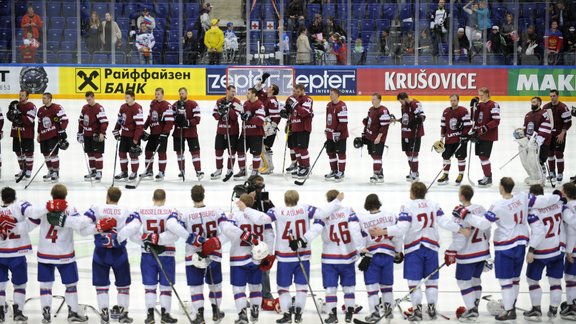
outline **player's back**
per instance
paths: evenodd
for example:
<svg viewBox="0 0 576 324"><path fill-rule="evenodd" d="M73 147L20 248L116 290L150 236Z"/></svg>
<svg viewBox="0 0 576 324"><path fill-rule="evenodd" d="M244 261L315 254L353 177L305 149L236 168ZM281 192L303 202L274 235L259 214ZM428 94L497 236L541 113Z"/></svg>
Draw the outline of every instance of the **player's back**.
<svg viewBox="0 0 576 324"><path fill-rule="evenodd" d="M409 221L411 225L404 237L405 253L409 253L418 249L422 245L436 251L439 247L439 238L437 221L437 217L444 215L438 204L430 200L424 199L417 199L415 200L410 200L401 207L398 221Z"/></svg>
<svg viewBox="0 0 576 324"><path fill-rule="evenodd" d="M217 237L219 234L219 223L227 220L223 211L218 208L207 206L202 207L192 207L182 212L181 220L185 225L186 230L191 233L195 233L205 238ZM195 251L192 246L186 244L186 261L188 262L192 260L192 255ZM210 258L216 261L220 261L222 256L222 251L218 250L211 254Z"/></svg>
<svg viewBox="0 0 576 324"><path fill-rule="evenodd" d="M462 238L465 243L457 251L457 257L458 263L464 264L473 263L489 259L490 257L490 247L489 243L490 233L490 229L486 230L481 230L475 227L466 220L462 220L455 217L455 221L463 227L471 229L471 234L468 238L459 233L453 235ZM482 205L473 204L465 208L472 214L479 217L484 217L486 210Z"/></svg>
<svg viewBox="0 0 576 324"><path fill-rule="evenodd" d="M246 242L243 242L240 237L242 235L234 235L230 237L231 241L230 258L230 264L233 266L239 266L251 262L252 258L251 254L252 246ZM243 212L238 211L231 214L227 220L244 232L249 232L254 235L255 235L259 242L264 242L264 233L266 226L270 226L269 224L265 225L258 225L253 223Z"/></svg>
<svg viewBox="0 0 576 324"><path fill-rule="evenodd" d="M322 234L323 245L322 252L322 263L333 264L347 264L353 262L357 259L357 254L356 245L353 239L351 223L359 221L355 212L350 207L341 207L326 218L322 220L324 224Z"/></svg>
<svg viewBox="0 0 576 324"><path fill-rule="evenodd" d="M154 207L141 208L138 212L140 216L142 223L142 230L144 234L152 233L161 234L166 231L166 223L169 217L175 210L171 208L163 206L152 206ZM173 256L175 253L175 247L173 242L169 244L165 245L166 251L160 255L165 256ZM144 248L142 246L142 252L145 252Z"/></svg>
<svg viewBox="0 0 576 324"><path fill-rule="evenodd" d="M512 195L512 197L508 199L502 199L496 202L490 209L497 217L496 222L497 226L494 232L494 250L504 250L513 248L519 245L526 245L529 238L528 233L527 216L528 218L527 197L528 197L526 193Z"/></svg>
<svg viewBox="0 0 576 324"><path fill-rule="evenodd" d="M48 212L44 207L37 211L37 216L40 221L40 225L38 246L38 250L37 254L39 262L44 263L68 263L74 261L75 252L74 249L74 230L69 227L63 227L52 225L48 222L47 217ZM67 221L72 221L70 218L79 217L80 215L75 207L69 206L64 212L66 215Z"/></svg>
<svg viewBox="0 0 576 324"><path fill-rule="evenodd" d="M366 248L372 253L382 253L394 256L396 251L396 244L391 240L394 238L387 236L373 236L369 234L369 229L374 227L385 228L396 224L397 219L394 213L387 211L379 211L381 212L362 214L359 217L362 234L366 240Z"/></svg>
<svg viewBox="0 0 576 324"><path fill-rule="evenodd" d="M285 262L297 262L296 254L289 246L289 241L291 237L295 239L303 237L310 228L310 221L316 212L316 207L302 204L291 207L275 207L270 209L267 213L272 219L276 221L276 239L275 246L278 259ZM311 252L309 243L306 248L298 249L303 260L308 260Z"/></svg>
<svg viewBox="0 0 576 324"><path fill-rule="evenodd" d="M565 245L564 227L562 218L563 204L561 203L557 203L544 208L532 209L530 213L538 217L544 226L543 239L535 246L534 257L536 259L543 259L555 257L561 254L561 247ZM528 219L529 223L532 223L531 214Z"/></svg>
<svg viewBox="0 0 576 324"><path fill-rule="evenodd" d="M4 240L0 240L0 258L15 257L27 254L32 251L32 245L28 234L16 234L12 233ZM25 215L32 215L32 206L27 201L17 201L7 206L0 206L0 217L7 216L15 218L18 222L25 221Z"/></svg>

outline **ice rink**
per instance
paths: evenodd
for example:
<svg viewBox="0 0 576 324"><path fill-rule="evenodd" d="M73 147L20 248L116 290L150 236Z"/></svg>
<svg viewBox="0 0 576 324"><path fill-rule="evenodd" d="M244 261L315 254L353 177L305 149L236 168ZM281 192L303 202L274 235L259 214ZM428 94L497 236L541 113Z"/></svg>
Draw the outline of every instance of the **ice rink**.
<svg viewBox="0 0 576 324"><path fill-rule="evenodd" d="M386 143L389 147L383 158L385 180L384 184L369 184L369 178L372 173L372 160L365 150L354 149L352 139L361 134L363 126L361 122L370 106L370 102L350 101L347 105L349 109L349 132L346 177L341 183L326 182L323 178L329 167L327 156L323 153L306 184L300 187L294 185L294 179L281 173L285 139L282 122L274 148L275 173L266 177L266 188L270 193L271 200L277 205L283 205L283 192L288 189L296 189L300 192L301 202L321 206L325 204L325 192L333 188L345 192L345 203L362 214L365 195L377 192L386 209L396 212L408 196L409 185L404 179L408 171L407 161L400 148L400 124L391 125ZM56 96L54 102L63 105L71 122L68 128L70 148L60 154L61 168L60 181L69 187L69 202L84 212L92 203L105 203L105 190L112 183L115 141L111 133L121 101L100 101L106 110L110 123L104 158L104 177L101 183L92 185L82 179L87 170L80 144L76 142L77 120L84 100L63 100ZM499 197L497 183L501 176L512 176L517 184L515 191L528 190L523 182L526 174L518 158L500 170L501 166L518 152L512 136L513 129L522 126L524 116L530 109L530 102L502 102L499 140L494 146L491 161L495 185L490 188L476 189L474 201L487 207ZM165 188L168 193L167 205L177 207L191 207L190 187L197 184L189 153L186 157L187 178L185 184L177 177L178 168L170 139L166 179L162 182L143 181L137 190L124 190L120 204L136 208L151 203L152 193L155 188ZM199 128L203 170L207 175L201 182L207 190L206 203L230 211L232 187L239 183L232 181L210 180L209 174L215 170L213 142L217 123L212 116L213 101L201 101L202 119ZM427 117L420 155L420 179L428 185L442 167L442 157L431 149L432 143L440 138L440 121L442 110L449 104L447 99L442 102L424 102L423 107ZM24 190L27 180L15 185L13 176L18 170L15 155L11 152L10 123L6 120L2 145L2 186L12 186L17 190L19 199L29 200L33 204L43 204L48 200L51 183L42 183L45 167L28 189ZM91 286L92 238L76 235L76 256L80 272L79 295L80 303L96 306L96 290ZM455 265L441 270L439 288L440 294L438 312L455 320L454 310L463 304L454 276ZM135 318L135 323L142 323L145 317L144 290L141 281L139 262L140 256L139 247L130 242L129 247L132 275L130 315ZM435 184L430 190L428 198L439 202L445 211L450 211L457 203L457 187L452 183L457 174L456 160L452 159L450 185L440 187ZM314 105L315 118L310 146L310 157L313 164L324 142L325 102L316 101ZM226 314L223 323L231 324L237 318L229 277L228 257L226 252L223 261L224 285L222 307ZM311 284L318 297L324 298L320 265L321 242L319 237L313 243L311 274ZM177 242L177 270L176 289L185 300L190 300L189 290L186 285L183 242ZM567 139L565 181L576 173L576 155L574 129L570 129ZM28 257L29 269L28 297L38 297L36 255L31 253ZM363 319L368 314L366 291L361 273L357 273L356 303L365 307L358 316ZM484 294L500 299L500 288L492 271L483 275ZM24 313L30 317L29 323L40 323L41 311L39 297L26 304ZM402 265L395 265L395 298L403 297L408 291L406 281L402 277ZM517 306L526 309L531 308L527 285L524 276L521 282L521 291ZM312 301L309 297L304 314L305 323L319 323ZM482 177L479 160L473 155L472 159L471 178L475 182ZM188 323L173 294L172 308L180 323ZM484 300L480 307L480 322L491 323L495 320L487 313ZM271 312L262 312L260 323L271 323L281 316ZM549 303L548 282L543 280L543 312L547 311ZM396 101L383 103L395 116L400 117L400 104ZM450 242L450 234L441 229L441 256ZM39 168L42 159L38 145L36 145L34 172ZM211 316L208 295L205 288L206 320L210 323ZM63 295L64 291L58 280L52 292L57 295ZM64 308L53 323L65 322L66 312ZM150 101L137 99L147 115ZM90 323L99 323L98 315L89 310ZM110 287L111 305L115 303L116 290ZM272 289L276 298L274 269L271 275ZM32 243L37 243L38 231L31 232ZM404 321L396 309L394 322ZM0 105L7 108L10 100L2 99ZM467 107L470 97L462 100L461 105ZM6 299L12 300L11 284ZM41 100L35 98L36 107L41 107ZM143 154L140 158L140 172L143 168ZM339 315L340 324L344 322L344 313ZM343 301L343 295L339 294L339 308ZM519 322L525 322L519 310ZM57 307L59 300L55 299L53 309ZM557 323L563 322L559 318L553 321ZM286 166L290 163L286 154ZM158 170L155 162L154 173Z"/></svg>

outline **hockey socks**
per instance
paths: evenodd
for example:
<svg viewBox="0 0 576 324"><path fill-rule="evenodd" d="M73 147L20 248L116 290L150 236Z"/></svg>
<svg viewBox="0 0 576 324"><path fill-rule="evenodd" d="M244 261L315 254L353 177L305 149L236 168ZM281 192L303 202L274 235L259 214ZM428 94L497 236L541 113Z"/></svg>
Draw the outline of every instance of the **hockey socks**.
<svg viewBox="0 0 576 324"><path fill-rule="evenodd" d="M158 156L159 162L158 160L159 166L159 171L163 173L165 173L167 162L167 153L165 152L158 152Z"/></svg>
<svg viewBox="0 0 576 324"><path fill-rule="evenodd" d="M77 283L72 283L74 284L68 284L66 285L65 294L65 299L72 312L77 313L78 313L78 300L77 287ZM50 303L49 307L51 305L51 301Z"/></svg>
<svg viewBox="0 0 576 324"><path fill-rule="evenodd" d="M171 313L172 290L170 286L166 286L160 285L160 302L161 308L165 309L167 313Z"/></svg>
<svg viewBox="0 0 576 324"><path fill-rule="evenodd" d="M199 172L200 170L201 172L201 163L200 152L199 150L197 151L192 151L191 153L192 161L195 171ZM183 161L182 171L183 169L184 171L184 157L182 157Z"/></svg>
<svg viewBox="0 0 576 324"><path fill-rule="evenodd" d="M484 176L487 177L492 177L491 164L489 160L489 157L485 156L479 156L481 163L482 168Z"/></svg>
<svg viewBox="0 0 576 324"><path fill-rule="evenodd" d="M250 291L250 296L249 294L250 300L250 304L259 306L262 305L262 285L260 284L257 285L253 284L249 284L248 287Z"/></svg>
<svg viewBox="0 0 576 324"><path fill-rule="evenodd" d="M236 309L238 313L242 311L243 309L247 307L247 301L245 291L246 287L244 286L233 286L233 290L234 298Z"/></svg>
<svg viewBox="0 0 576 324"><path fill-rule="evenodd" d="M14 285L14 291L13 296L14 304L17 305L20 310L23 310L25 302L26 294L26 284L22 284L24 285Z"/></svg>
<svg viewBox="0 0 576 324"><path fill-rule="evenodd" d="M438 299L438 280L428 280L425 284L426 288L425 292L428 305L432 304L436 304Z"/></svg>
<svg viewBox="0 0 576 324"><path fill-rule="evenodd" d="M119 306L124 308L125 311L128 311L129 307L129 301L130 293L129 295L130 287L128 286L124 287L117 287L117 302Z"/></svg>
<svg viewBox="0 0 576 324"><path fill-rule="evenodd" d="M471 280L458 280L457 283L461 293L466 309L470 309L476 306L475 304L476 296Z"/></svg>
<svg viewBox="0 0 576 324"><path fill-rule="evenodd" d="M192 306L192 307L195 313L198 309L204 307L203 285L199 285L197 286L189 286L191 298Z"/></svg>
<svg viewBox="0 0 576 324"><path fill-rule="evenodd" d="M146 285L145 288L145 303L146 309L154 308L156 303L156 286L150 286Z"/></svg>

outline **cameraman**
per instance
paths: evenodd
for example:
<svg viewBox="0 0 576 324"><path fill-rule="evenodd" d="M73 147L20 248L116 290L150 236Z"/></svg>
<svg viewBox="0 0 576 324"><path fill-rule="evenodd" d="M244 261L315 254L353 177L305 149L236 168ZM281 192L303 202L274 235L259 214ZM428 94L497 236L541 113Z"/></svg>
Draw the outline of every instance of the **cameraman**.
<svg viewBox="0 0 576 324"><path fill-rule="evenodd" d="M269 192L264 191L265 185L263 177L259 175L255 175L248 178L247 183L247 193L254 199L254 203L252 207L254 209L267 214L267 211L275 206L269 198ZM262 284L262 294L264 300L270 299L274 299L271 293L270 286L270 282L269 271L263 271ZM270 224L265 226L271 226Z"/></svg>

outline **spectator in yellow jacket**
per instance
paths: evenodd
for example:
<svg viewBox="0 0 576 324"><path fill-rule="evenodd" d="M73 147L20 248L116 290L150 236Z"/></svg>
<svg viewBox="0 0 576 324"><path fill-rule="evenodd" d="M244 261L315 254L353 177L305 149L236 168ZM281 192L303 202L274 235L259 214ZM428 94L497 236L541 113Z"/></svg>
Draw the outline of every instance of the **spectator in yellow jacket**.
<svg viewBox="0 0 576 324"><path fill-rule="evenodd" d="M224 35L223 31L219 28L218 24L219 20L217 19L211 19L211 27L206 33L204 39L204 43L209 53L209 65L216 65L220 64L221 52L222 54L224 39Z"/></svg>

